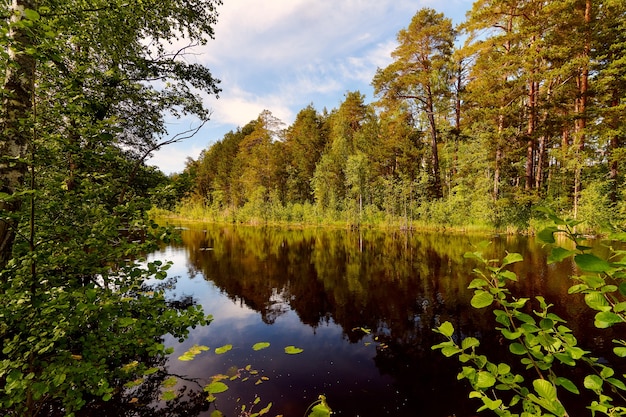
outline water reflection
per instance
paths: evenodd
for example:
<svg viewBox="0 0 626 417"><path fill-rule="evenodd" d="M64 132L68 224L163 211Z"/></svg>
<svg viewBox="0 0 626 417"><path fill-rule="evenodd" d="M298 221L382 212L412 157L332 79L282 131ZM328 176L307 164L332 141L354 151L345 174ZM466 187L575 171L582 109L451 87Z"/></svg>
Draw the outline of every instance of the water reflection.
<svg viewBox="0 0 626 417"><path fill-rule="evenodd" d="M355 416L393 415L398 416L467 416L475 414L476 402L468 399L468 386L456 380L458 362L431 351L430 346L442 340L430 329L447 319L463 334L480 338L491 357L503 356L507 351L493 329L493 315L486 311L477 311L470 307L471 292L467 289L473 266L462 255L485 237L391 232L314 229L293 230L206 225L182 231L182 245L171 247L157 257L184 255L185 274L194 278L195 289L188 289L216 319L207 329L198 329L179 351L196 342L214 347L229 343L237 347L225 355L205 355L190 363L169 363L176 373L207 379L212 375L249 364L262 371L268 380L260 385L237 383L219 397L217 405L226 415L235 415L233 410L252 401L255 394L273 405L271 415L300 416L319 394L325 394L337 414ZM525 295L542 294L555 305L555 312L571 319L570 326L578 336L588 337L580 343L609 356L611 335L595 336L591 317L580 297L567 295L568 281L564 278L573 271L572 263L546 266L546 249L523 237L493 237L489 256L502 257L506 251L523 253L525 261L515 269L521 279L513 290ZM305 353L295 356L284 355L282 347L292 344L304 347ZM258 341L270 341L272 348L256 353L247 347Z"/></svg>

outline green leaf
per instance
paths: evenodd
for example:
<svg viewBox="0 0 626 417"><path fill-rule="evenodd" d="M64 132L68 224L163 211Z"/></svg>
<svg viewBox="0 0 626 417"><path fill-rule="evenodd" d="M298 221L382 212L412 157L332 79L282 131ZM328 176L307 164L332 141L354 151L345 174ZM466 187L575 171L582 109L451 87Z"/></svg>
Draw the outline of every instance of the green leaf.
<svg viewBox="0 0 626 417"><path fill-rule="evenodd" d="M507 329L501 329L501 332L504 337L509 340L514 340L518 338L522 335L522 331L518 330L518 331L513 332Z"/></svg>
<svg viewBox="0 0 626 417"><path fill-rule="evenodd" d="M209 393L210 394L218 394L224 392L228 390L228 386L222 382L218 381L214 381L216 382L212 382L204 387L204 391Z"/></svg>
<svg viewBox="0 0 626 417"><path fill-rule="evenodd" d="M271 401L269 404L258 412L259 417L260 416L268 413L272 406L272 405Z"/></svg>
<svg viewBox="0 0 626 417"><path fill-rule="evenodd" d="M462 350L456 346L452 345L453 346L448 346L442 347L441 351L444 356L449 357L462 352Z"/></svg>
<svg viewBox="0 0 626 417"><path fill-rule="evenodd" d="M542 379L537 379L533 381L533 386L538 395L550 401L556 400L557 396L556 388L549 381Z"/></svg>
<svg viewBox="0 0 626 417"><path fill-rule="evenodd" d="M626 384L622 381L616 378L608 378L607 381L608 382L617 388L623 391L626 391Z"/></svg>
<svg viewBox="0 0 626 417"><path fill-rule="evenodd" d="M617 356L622 357L626 357L626 347L615 347L613 350L613 351Z"/></svg>
<svg viewBox="0 0 626 417"><path fill-rule="evenodd" d="M462 342L462 349L466 349L479 346L480 344L480 342L478 340L478 339L471 337L466 337Z"/></svg>
<svg viewBox="0 0 626 417"><path fill-rule="evenodd" d="M496 378L489 372L484 371L480 371L479 373L478 371L475 387L479 389L484 389L492 387L496 382Z"/></svg>
<svg viewBox="0 0 626 417"><path fill-rule="evenodd" d="M454 328L452 324L448 321L447 321L437 328L438 332L447 337L451 337L454 333Z"/></svg>
<svg viewBox="0 0 626 417"><path fill-rule="evenodd" d="M253 350L256 351L262 350L267 348L271 345L270 344L269 342L257 342L259 343L255 343L252 347Z"/></svg>
<svg viewBox="0 0 626 417"><path fill-rule="evenodd" d="M593 292L591 293L585 294L584 299L587 305L591 308L595 310L609 312L611 308L608 302L605 297L601 294L597 292Z"/></svg>
<svg viewBox="0 0 626 417"><path fill-rule="evenodd" d="M32 9L24 9L23 12L24 17L29 20L34 21L38 21L40 18L40 16L38 12Z"/></svg>
<svg viewBox="0 0 626 417"><path fill-rule="evenodd" d="M328 406L325 401L319 403L312 407L310 413L306 416L309 417L328 417L331 415L332 411Z"/></svg>
<svg viewBox="0 0 626 417"><path fill-rule="evenodd" d="M586 272L591 272L598 273L610 271L612 268L608 262L592 254L588 254L577 254L574 258L576 265L582 270Z"/></svg>
<svg viewBox="0 0 626 417"><path fill-rule="evenodd" d="M566 390L575 394L580 394L579 390L574 383L570 380L564 377L558 377L556 380L556 384L563 387Z"/></svg>
<svg viewBox="0 0 626 417"><path fill-rule="evenodd" d="M476 290L473 297L472 296L471 303L472 307L479 309L482 308L487 307L491 305L494 299L493 295L488 292L481 290Z"/></svg>
<svg viewBox="0 0 626 417"><path fill-rule="evenodd" d="M194 345L187 351L182 355L178 357L179 360L184 361L190 361L192 360L199 354L203 351L208 351L209 349L208 347L200 345Z"/></svg>
<svg viewBox="0 0 626 417"><path fill-rule="evenodd" d="M603 382L601 378L599 376L595 375L589 375L584 378L584 384L585 388L595 391L600 391L602 387Z"/></svg>
<svg viewBox="0 0 626 417"><path fill-rule="evenodd" d="M518 343L512 343L509 347L510 352L517 355L523 355L527 353L527 350L522 344Z"/></svg>
<svg viewBox="0 0 626 417"><path fill-rule="evenodd" d="M598 328L608 328L614 324L623 322L622 317L616 314L611 312L604 311L596 314L594 324Z"/></svg>
<svg viewBox="0 0 626 417"><path fill-rule="evenodd" d="M167 390L162 393L161 398L164 401L169 401L174 399L177 397L176 392L171 390Z"/></svg>
<svg viewBox="0 0 626 417"><path fill-rule="evenodd" d="M482 288L488 285L488 281L483 278L474 278L470 283L468 287L468 289L471 289Z"/></svg>
<svg viewBox="0 0 626 417"><path fill-rule="evenodd" d="M215 349L215 353L219 355L222 354L223 354L231 350L233 346L230 344L220 347Z"/></svg>
<svg viewBox="0 0 626 417"><path fill-rule="evenodd" d="M504 271L500 271L499 276L505 279L512 281L518 281L517 275L514 272L506 270L502 270Z"/></svg>
<svg viewBox="0 0 626 417"><path fill-rule="evenodd" d="M547 260L549 265L550 264L560 262L569 257L575 254L576 254L576 252L571 250L567 250L563 248L559 247L554 247L551 252Z"/></svg>
<svg viewBox="0 0 626 417"><path fill-rule="evenodd" d="M555 243L554 233L560 230L558 228L554 226L550 226L540 231L537 235L538 238L545 243L549 243L551 244Z"/></svg>
<svg viewBox="0 0 626 417"><path fill-rule="evenodd" d="M523 257L521 254L517 253L508 253L502 261L502 267L515 263L523 261Z"/></svg>
<svg viewBox="0 0 626 417"><path fill-rule="evenodd" d="M303 349L295 347L296 346L286 346L284 350L286 354L290 354L291 355L295 354L299 354L303 352Z"/></svg>

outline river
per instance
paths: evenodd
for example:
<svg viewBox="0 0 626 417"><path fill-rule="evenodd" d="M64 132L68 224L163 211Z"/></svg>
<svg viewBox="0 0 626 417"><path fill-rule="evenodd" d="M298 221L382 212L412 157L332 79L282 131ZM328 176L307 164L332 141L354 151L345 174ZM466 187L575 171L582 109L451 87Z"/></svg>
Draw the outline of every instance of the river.
<svg viewBox="0 0 626 417"><path fill-rule="evenodd" d="M357 231L316 228L297 229L196 225L181 228L182 241L163 248L151 257L174 262L169 275L178 277L178 285L169 294L171 298L190 296L215 318L209 326L194 329L183 344L166 337L166 343L177 349L168 363L168 371L205 385L216 375L226 375L227 391L215 395L216 401L198 416L209 416L217 407L225 416L237 416L243 410L257 412L271 403L269 415L304 416L307 408L323 394L336 416L408 416L459 417L475 415L480 403L468 397L470 387L456 377L461 366L455 358L446 358L430 347L444 340L431 329L444 321L451 321L462 337L473 336L482 341L481 351L494 359L506 360L508 348L495 329L494 315L487 309L477 310L470 306L472 291L467 289L476 264L462 256L482 240L491 240L488 256L501 258L508 252L522 253L525 262L513 266L520 279L513 290L523 296L544 295L554 306L553 311L567 319L582 347L593 348L595 353L609 357L614 331L600 333L593 328L593 315L579 296L566 294L575 265L570 261L549 265L545 262L549 249L526 236L475 236L435 233L363 230ZM187 362L175 359L196 344L211 348ZM303 350L298 354L284 353L288 345ZM265 349L253 350L255 343L270 343ZM189 383L189 390L199 385Z"/></svg>

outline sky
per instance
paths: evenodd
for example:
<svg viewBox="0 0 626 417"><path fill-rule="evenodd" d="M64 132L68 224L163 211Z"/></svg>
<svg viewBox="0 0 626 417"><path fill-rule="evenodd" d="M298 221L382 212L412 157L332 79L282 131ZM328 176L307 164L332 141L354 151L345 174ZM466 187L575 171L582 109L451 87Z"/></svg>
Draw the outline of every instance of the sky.
<svg viewBox="0 0 626 417"><path fill-rule="evenodd" d="M218 7L219 17L215 27L215 39L196 49L185 59L208 66L215 78L221 79L219 99L204 95L204 104L212 112L211 118L196 135L179 143L167 146L155 154L146 164L159 167L166 175L183 171L187 157L197 159L201 152L226 134L257 118L263 110L268 110L288 127L300 110L311 104L319 111L337 109L349 91L360 91L369 103L374 100L371 83L377 68L384 68L392 62L391 53L397 45L396 36L401 29L407 28L412 18L419 9L426 7L442 12L456 24L461 23L474 0L223 0L224 4ZM199 122L193 119L168 119L169 137L198 126Z"/></svg>

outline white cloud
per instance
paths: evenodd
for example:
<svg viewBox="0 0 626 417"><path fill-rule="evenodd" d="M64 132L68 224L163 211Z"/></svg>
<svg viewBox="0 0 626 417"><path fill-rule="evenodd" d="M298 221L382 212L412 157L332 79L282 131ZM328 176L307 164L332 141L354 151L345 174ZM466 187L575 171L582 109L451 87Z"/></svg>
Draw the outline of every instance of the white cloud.
<svg viewBox="0 0 626 417"><path fill-rule="evenodd" d="M199 135L186 143L171 147L151 160L167 172L177 171L172 166L182 167L187 155L196 157L199 149L207 146L207 132L212 141L219 139L228 131L247 124L266 109L287 124L291 123L298 111L312 103L319 109L325 107L331 109L338 107L346 91L358 90L367 95L372 93L370 84L377 68L387 66L391 61L390 53L396 47L395 38L399 30L407 27L416 11L422 7L433 7L460 22L473 0L453 0L444 2L431 0L226 0L219 10L218 22L215 27L215 39L202 48L196 48L197 55L189 55L188 60L208 65L215 77L222 79L220 100L207 96L206 105L213 110L211 120ZM189 149L197 153L182 155ZM178 163L172 162L179 157Z"/></svg>

